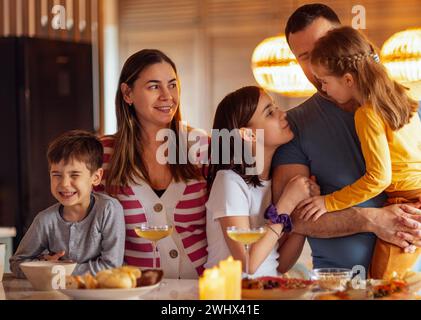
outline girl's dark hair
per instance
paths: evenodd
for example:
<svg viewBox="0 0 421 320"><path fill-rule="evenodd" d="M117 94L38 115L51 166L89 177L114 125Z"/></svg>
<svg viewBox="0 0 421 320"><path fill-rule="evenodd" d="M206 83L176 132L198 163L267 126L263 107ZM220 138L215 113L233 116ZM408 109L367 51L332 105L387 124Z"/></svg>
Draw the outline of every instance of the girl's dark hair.
<svg viewBox="0 0 421 320"><path fill-rule="evenodd" d="M77 160L84 163L91 174L102 167L103 159L103 147L101 143L93 133L81 130L73 130L64 133L52 141L49 145L47 153L47 157L49 165L56 164L63 160L65 164L72 160Z"/></svg>
<svg viewBox="0 0 421 320"><path fill-rule="evenodd" d="M229 163L224 163L223 154L223 144L227 143L225 134L224 138L214 133L223 131L231 133L235 132L235 129L239 129L243 127L247 127L252 117L256 110L262 90L261 88L254 86L248 86L239 89L225 96L219 104L216 111L213 124L211 150L210 149L211 159L210 164L208 168L207 179L209 191L219 170L231 170L237 173L244 179L246 183L255 186L261 186L261 181L257 175L246 175L246 168L250 168L254 166L247 164L244 158L244 153L242 156L242 160L240 164L234 163L235 147L235 139L241 139L242 151L244 147L243 142L240 136L230 134L229 141ZM211 154L216 151L219 157L215 160ZM218 150L212 149L217 146Z"/></svg>
<svg viewBox="0 0 421 320"><path fill-rule="evenodd" d="M121 84L124 83L132 89L135 82L143 70L152 65L165 62L170 64L176 74L177 72L175 64L169 57L159 50L153 49L145 49L135 53L127 59L122 69L118 84L115 102L116 106L117 126L117 132L114 136L114 151L111 157L106 182L106 189L108 193L113 194L117 191L116 187L124 187L131 183L135 183L136 178L141 179L150 184L150 179L144 162L141 155L143 144L142 125L137 118L134 107L125 102L121 88ZM175 181L194 179L202 177L200 170L194 165L189 162L186 164L169 164L170 170ZM177 110L169 126L176 134L176 145L177 159L179 159L179 127L181 119L180 107L178 106Z"/></svg>
<svg viewBox="0 0 421 320"><path fill-rule="evenodd" d="M315 20L319 18L323 18L329 21L333 24L340 25L341 23L339 18L332 8L326 5L318 3L314 3L312 4L307 4L300 7L290 16L287 22L285 29L285 33L287 41L289 42L289 35L303 30L309 26Z"/></svg>

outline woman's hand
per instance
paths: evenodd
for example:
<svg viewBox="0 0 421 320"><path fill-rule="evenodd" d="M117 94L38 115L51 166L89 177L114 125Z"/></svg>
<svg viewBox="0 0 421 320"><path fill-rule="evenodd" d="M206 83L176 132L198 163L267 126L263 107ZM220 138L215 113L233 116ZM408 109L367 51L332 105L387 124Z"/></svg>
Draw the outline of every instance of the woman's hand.
<svg viewBox="0 0 421 320"><path fill-rule="evenodd" d="M277 209L279 213L286 213L290 214L301 201L310 197L311 193L311 185L315 183L315 182L306 177L298 175L291 179L286 186L277 204Z"/></svg>
<svg viewBox="0 0 421 320"><path fill-rule="evenodd" d="M311 218L313 222L314 221L315 221L320 217L327 212L325 205L325 196L315 196L308 199L304 200L298 205L298 209L301 209L300 218L304 220L305 221L309 221Z"/></svg>

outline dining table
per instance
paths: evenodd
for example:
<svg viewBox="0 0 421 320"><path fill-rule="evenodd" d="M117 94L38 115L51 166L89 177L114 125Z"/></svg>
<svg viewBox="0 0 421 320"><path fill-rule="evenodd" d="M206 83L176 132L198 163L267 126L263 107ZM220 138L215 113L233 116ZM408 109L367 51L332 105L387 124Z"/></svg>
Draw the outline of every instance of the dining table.
<svg viewBox="0 0 421 320"><path fill-rule="evenodd" d="M2 282L0 280L0 300L71 300L73 299L58 290L46 291L39 291L35 290L27 279L14 278L11 273L5 273ZM159 286L143 294L139 297L135 297L135 299L144 300L178 300L182 301L191 300L199 300L198 279L173 279L163 278ZM409 295L407 294L399 294L387 299L398 300L421 300L421 289L418 293ZM304 295L293 300L310 300L317 299L317 295L321 292L313 292L309 291ZM121 299L118 295L110 298L113 299Z"/></svg>
<svg viewBox="0 0 421 320"><path fill-rule="evenodd" d="M73 299L69 297L57 290L49 291L37 291L33 289L31 283L26 279L18 279L13 277L9 272L3 275L3 280L0 284L0 300L69 300ZM139 299L150 300L196 300L199 298L198 289L198 281L193 279L168 279L164 278L158 287L142 295Z"/></svg>

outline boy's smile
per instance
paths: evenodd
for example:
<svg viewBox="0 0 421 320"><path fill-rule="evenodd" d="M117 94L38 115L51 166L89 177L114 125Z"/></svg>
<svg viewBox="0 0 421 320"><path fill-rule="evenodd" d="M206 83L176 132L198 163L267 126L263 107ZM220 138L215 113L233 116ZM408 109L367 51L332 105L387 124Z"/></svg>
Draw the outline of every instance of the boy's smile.
<svg viewBox="0 0 421 320"><path fill-rule="evenodd" d="M50 170L51 191L54 197L64 206L63 215L65 216L69 214L84 217L89 206L90 202L90 195L92 191L92 187L97 185L100 183L102 175L102 168L92 173L91 173L84 162L79 161L75 159L71 159L65 164L63 160L58 163L52 164Z"/></svg>
<svg viewBox="0 0 421 320"><path fill-rule="evenodd" d="M68 199L70 198L78 192L72 192L66 191L68 192L59 191L59 194L64 198Z"/></svg>

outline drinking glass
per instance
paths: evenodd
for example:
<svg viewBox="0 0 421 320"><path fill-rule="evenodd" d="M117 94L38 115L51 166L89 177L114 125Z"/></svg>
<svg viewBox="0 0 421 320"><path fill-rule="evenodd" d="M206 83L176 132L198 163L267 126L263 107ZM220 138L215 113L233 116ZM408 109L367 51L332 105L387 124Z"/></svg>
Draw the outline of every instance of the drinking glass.
<svg viewBox="0 0 421 320"><path fill-rule="evenodd" d="M245 246L246 256L246 277L250 276L249 275L249 255L250 245L256 242L261 239L266 232L266 228L262 227L252 228L240 228L232 226L227 228L227 233L229 237L233 240L241 243Z"/></svg>
<svg viewBox="0 0 421 320"><path fill-rule="evenodd" d="M144 223L139 226L140 227L135 227L134 231L138 236L146 239L151 241L153 249L153 269L157 268L156 267L156 252L157 242L162 239L168 236L172 233L173 227L170 225L164 224L166 225L152 225Z"/></svg>

